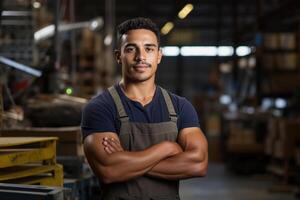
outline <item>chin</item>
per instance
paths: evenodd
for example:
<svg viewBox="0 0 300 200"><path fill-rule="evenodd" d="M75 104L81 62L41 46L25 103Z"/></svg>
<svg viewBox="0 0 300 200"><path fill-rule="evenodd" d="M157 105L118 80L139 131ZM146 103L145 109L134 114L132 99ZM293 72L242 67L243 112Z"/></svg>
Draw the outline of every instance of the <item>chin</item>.
<svg viewBox="0 0 300 200"><path fill-rule="evenodd" d="M146 76L148 77L142 76L133 76L129 78L131 79L130 80L134 82L143 82L147 81L151 79L151 76Z"/></svg>

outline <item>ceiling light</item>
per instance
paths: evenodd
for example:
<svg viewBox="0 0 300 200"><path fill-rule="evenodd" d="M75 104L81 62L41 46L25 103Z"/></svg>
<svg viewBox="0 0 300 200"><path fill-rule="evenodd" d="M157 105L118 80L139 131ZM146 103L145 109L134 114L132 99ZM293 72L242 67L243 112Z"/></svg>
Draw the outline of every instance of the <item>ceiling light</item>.
<svg viewBox="0 0 300 200"><path fill-rule="evenodd" d="M166 46L162 48L162 52L164 56L178 56L180 53L180 48L176 46Z"/></svg>
<svg viewBox="0 0 300 200"><path fill-rule="evenodd" d="M168 22L162 27L161 32L162 34L166 35L167 34L173 29L174 25L172 22Z"/></svg>
<svg viewBox="0 0 300 200"><path fill-rule="evenodd" d="M218 51L217 47L213 46L185 46L181 48L181 55L184 56L217 56Z"/></svg>
<svg viewBox="0 0 300 200"><path fill-rule="evenodd" d="M193 5L192 4L188 4L186 5L179 11L178 16L180 19L184 19L193 9Z"/></svg>
<svg viewBox="0 0 300 200"><path fill-rule="evenodd" d="M232 46L219 46L218 49L218 56L232 56L234 51Z"/></svg>
<svg viewBox="0 0 300 200"><path fill-rule="evenodd" d="M36 0L33 4L33 7L37 9L41 7L41 3L37 1Z"/></svg>
<svg viewBox="0 0 300 200"><path fill-rule="evenodd" d="M251 48L247 46L239 46L238 48L237 46L236 53L238 56L245 56L250 54L251 52Z"/></svg>

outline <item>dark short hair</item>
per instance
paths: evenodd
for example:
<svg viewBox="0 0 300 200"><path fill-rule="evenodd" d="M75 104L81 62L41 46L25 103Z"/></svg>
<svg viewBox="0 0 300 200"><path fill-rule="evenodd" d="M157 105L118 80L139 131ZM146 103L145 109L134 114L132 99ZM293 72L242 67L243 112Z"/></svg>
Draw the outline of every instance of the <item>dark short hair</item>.
<svg viewBox="0 0 300 200"><path fill-rule="evenodd" d="M139 18L135 18L127 20L120 24L117 28L117 46L120 47L121 41L122 36L128 32L128 31L138 29L146 29L151 31L156 35L158 43L158 47L160 43L160 34L159 30L157 26L152 20L148 18L138 17Z"/></svg>

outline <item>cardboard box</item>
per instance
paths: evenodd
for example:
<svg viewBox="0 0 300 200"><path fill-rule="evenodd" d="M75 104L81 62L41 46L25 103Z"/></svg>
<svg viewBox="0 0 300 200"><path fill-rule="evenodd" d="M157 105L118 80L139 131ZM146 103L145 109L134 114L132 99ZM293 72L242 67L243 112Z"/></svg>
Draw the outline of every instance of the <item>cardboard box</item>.
<svg viewBox="0 0 300 200"><path fill-rule="evenodd" d="M280 34L279 35L279 45L281 49L292 50L294 50L296 47L296 38L294 33L282 33Z"/></svg>
<svg viewBox="0 0 300 200"><path fill-rule="evenodd" d="M280 45L279 36L277 33L268 33L264 34L264 47L268 49L278 49Z"/></svg>
<svg viewBox="0 0 300 200"><path fill-rule="evenodd" d="M297 68L297 54L292 52L288 52L290 53L284 53L276 54L275 58L274 56L273 56L276 60L276 64L275 64L277 69L284 70L296 70Z"/></svg>

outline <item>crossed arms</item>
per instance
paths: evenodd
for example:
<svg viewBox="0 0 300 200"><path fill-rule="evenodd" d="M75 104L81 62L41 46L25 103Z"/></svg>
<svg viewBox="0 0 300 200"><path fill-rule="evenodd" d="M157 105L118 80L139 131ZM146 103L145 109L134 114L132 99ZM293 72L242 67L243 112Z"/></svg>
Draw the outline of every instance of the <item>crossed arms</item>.
<svg viewBox="0 0 300 200"><path fill-rule="evenodd" d="M184 179L194 177L205 176L207 170L208 160L208 151L207 142L201 130L196 127L181 129L178 139L178 143L168 141L164 141L141 151L125 151L120 144L117 134L110 132L92 134L86 137L84 141L84 150L88 161L95 174L105 183L110 183L124 181L137 177L145 175L151 176L164 179L173 180Z"/></svg>

